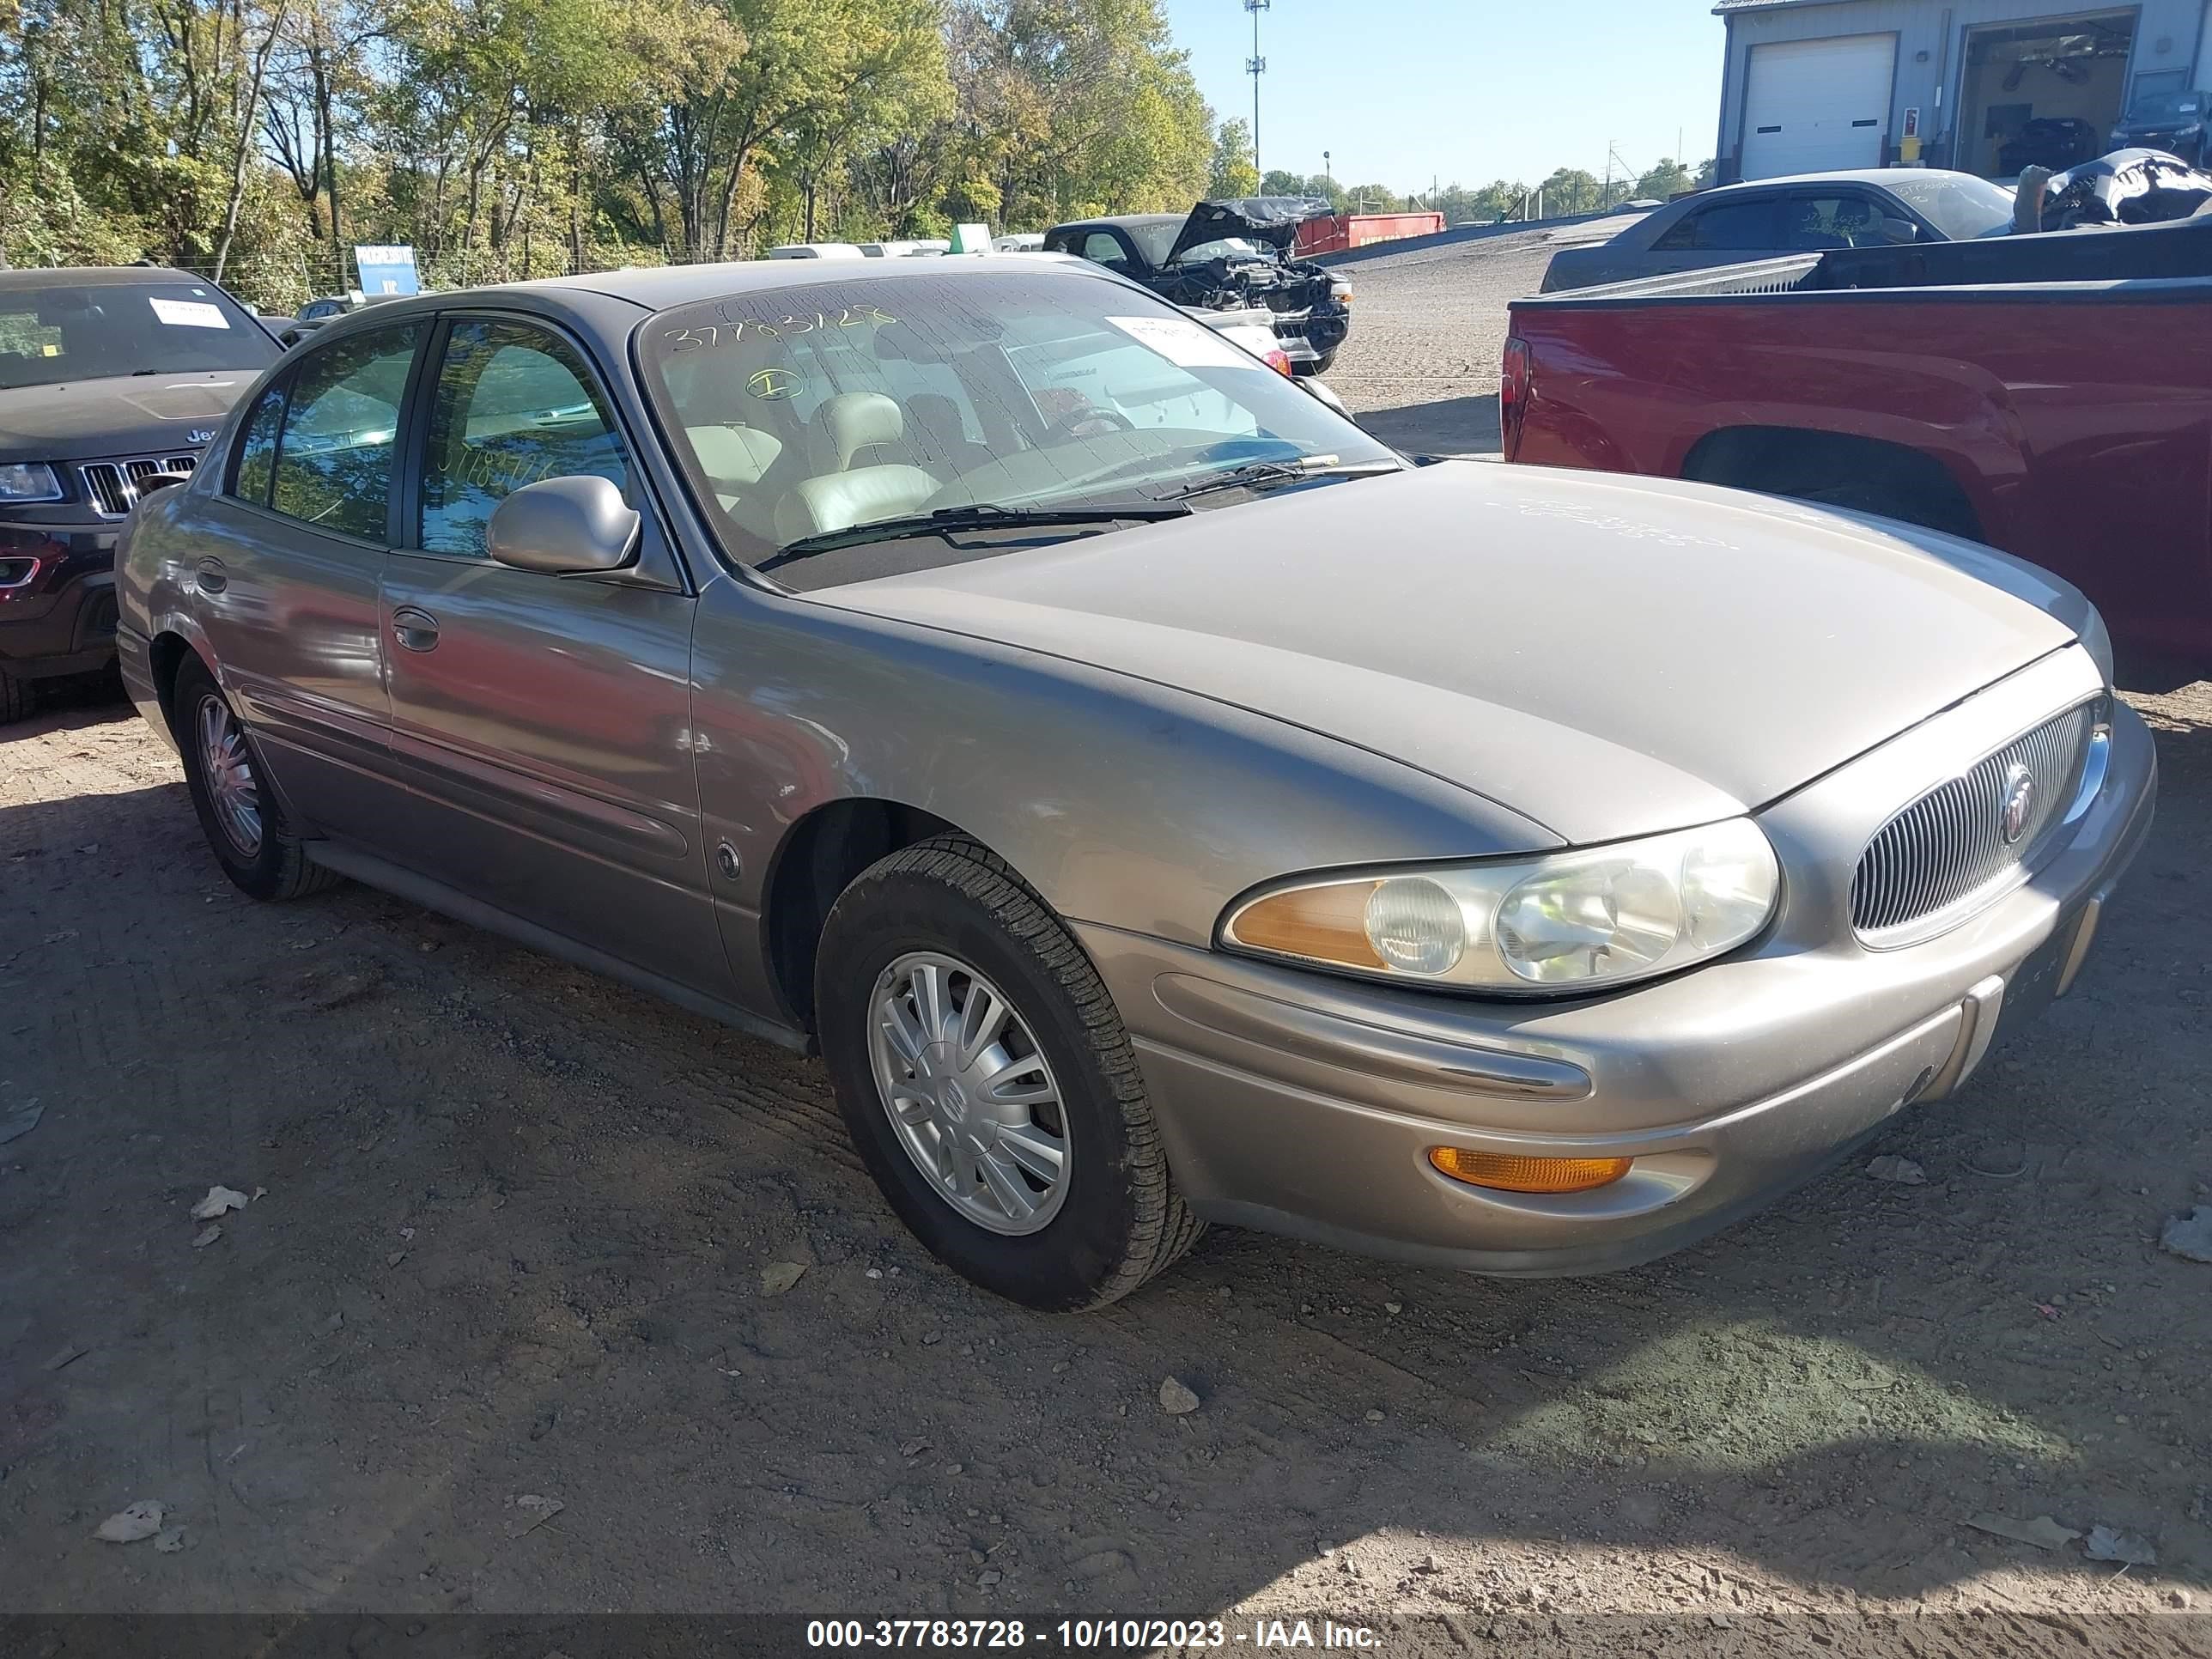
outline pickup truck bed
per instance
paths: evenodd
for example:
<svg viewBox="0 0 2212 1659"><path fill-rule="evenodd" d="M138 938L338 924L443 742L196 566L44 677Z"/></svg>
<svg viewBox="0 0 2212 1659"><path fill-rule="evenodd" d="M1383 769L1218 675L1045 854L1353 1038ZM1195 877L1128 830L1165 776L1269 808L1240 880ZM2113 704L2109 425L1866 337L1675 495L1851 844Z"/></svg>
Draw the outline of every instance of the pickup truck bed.
<svg viewBox="0 0 2212 1659"><path fill-rule="evenodd" d="M2097 602L2115 632L2149 647L2212 660L2212 216L2174 225L1817 254L1522 301L1512 305L1500 403L1507 460L1702 480L1905 519L1996 545L2065 576Z"/></svg>

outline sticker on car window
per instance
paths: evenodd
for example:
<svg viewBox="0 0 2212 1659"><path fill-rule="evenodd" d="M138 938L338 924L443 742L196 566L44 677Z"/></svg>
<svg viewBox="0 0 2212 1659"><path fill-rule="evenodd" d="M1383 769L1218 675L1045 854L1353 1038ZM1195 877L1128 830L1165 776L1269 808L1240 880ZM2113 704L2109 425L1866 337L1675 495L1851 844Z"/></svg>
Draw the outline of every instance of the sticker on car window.
<svg viewBox="0 0 2212 1659"><path fill-rule="evenodd" d="M804 378L794 371L779 367L770 367L756 371L747 379L747 392L755 398L769 401L787 400L799 396L806 386Z"/></svg>
<svg viewBox="0 0 2212 1659"><path fill-rule="evenodd" d="M1143 345L1182 368L1267 369L1267 365L1226 341L1209 327L1185 319L1167 316L1109 317L1105 320Z"/></svg>
<svg viewBox="0 0 2212 1659"><path fill-rule="evenodd" d="M228 329L228 321L218 306L208 302L170 300L149 296L149 302L158 319L167 325L205 328Z"/></svg>

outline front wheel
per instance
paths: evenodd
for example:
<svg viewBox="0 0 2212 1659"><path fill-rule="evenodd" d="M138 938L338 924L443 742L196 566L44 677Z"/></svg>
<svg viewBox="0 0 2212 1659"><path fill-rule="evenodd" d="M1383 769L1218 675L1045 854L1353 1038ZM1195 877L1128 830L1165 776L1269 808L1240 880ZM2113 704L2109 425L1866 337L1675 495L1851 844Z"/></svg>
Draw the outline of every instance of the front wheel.
<svg viewBox="0 0 2212 1659"><path fill-rule="evenodd" d="M0 665L0 725L9 724L25 718L33 708L34 695L30 682Z"/></svg>
<svg viewBox="0 0 2212 1659"><path fill-rule="evenodd" d="M846 1122L874 1178L905 1224L939 1258L976 1285L1034 1308L1058 1311L1101 1306L1125 1296L1182 1255L1202 1229L1174 1188L1131 1042L1102 981L1066 928L1001 861L968 840L944 836L894 853L864 872L841 896L827 920L817 957L817 1004L820 1043Z"/></svg>
<svg viewBox="0 0 2212 1659"><path fill-rule="evenodd" d="M327 885L336 878L308 860L266 780L261 761L227 698L207 669L196 659L188 659L179 671L170 701L170 714L191 798L210 849L233 883L253 897L274 902L292 899Z"/></svg>

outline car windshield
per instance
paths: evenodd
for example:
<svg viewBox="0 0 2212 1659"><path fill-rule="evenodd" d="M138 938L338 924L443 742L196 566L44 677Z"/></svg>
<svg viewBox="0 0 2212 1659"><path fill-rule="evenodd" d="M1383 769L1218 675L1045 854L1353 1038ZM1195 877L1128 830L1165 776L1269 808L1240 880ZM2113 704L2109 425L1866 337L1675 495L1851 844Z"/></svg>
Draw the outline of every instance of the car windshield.
<svg viewBox="0 0 2212 1659"><path fill-rule="evenodd" d="M1152 222L1127 224L1123 227L1146 263L1155 267L1164 265L1175 241L1183 228L1184 220L1168 219Z"/></svg>
<svg viewBox="0 0 2212 1659"><path fill-rule="evenodd" d="M1882 185L1929 222L1949 240L1969 240L2008 231L2013 222L2014 194L1986 179L1960 173L1911 175L1905 168L1883 173Z"/></svg>
<svg viewBox="0 0 2212 1659"><path fill-rule="evenodd" d="M2142 123L2166 122L2191 122L2197 119L2203 110L2205 94L2197 92L2165 92L2140 94L2129 112L2128 120Z"/></svg>
<svg viewBox="0 0 2212 1659"><path fill-rule="evenodd" d="M258 368L274 359L279 349L264 330L219 290L206 285L182 283L73 284L0 289L0 387L13 388L112 377Z"/></svg>
<svg viewBox="0 0 2212 1659"><path fill-rule="evenodd" d="M719 508L723 543L738 562L760 564L793 544L950 509L1066 510L1156 506L1199 482L1260 463L1343 470L1395 461L1392 452L1249 353L1173 308L1120 285L1063 271L984 270L964 263L939 275L859 278L763 289L666 311L643 325L638 356L699 495ZM932 538L900 545L896 566L910 570L974 557Z"/></svg>

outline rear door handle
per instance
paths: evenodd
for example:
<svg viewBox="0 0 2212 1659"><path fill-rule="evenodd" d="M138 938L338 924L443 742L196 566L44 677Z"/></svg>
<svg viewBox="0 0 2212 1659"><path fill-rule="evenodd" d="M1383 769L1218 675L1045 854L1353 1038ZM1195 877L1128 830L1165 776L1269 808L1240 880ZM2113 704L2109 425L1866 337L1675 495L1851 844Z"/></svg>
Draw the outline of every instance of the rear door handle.
<svg viewBox="0 0 2212 1659"><path fill-rule="evenodd" d="M209 556L199 560L197 566L197 585L202 592L210 594L220 594L227 589L228 578L222 561Z"/></svg>
<svg viewBox="0 0 2212 1659"><path fill-rule="evenodd" d="M439 639L439 626L435 617L414 606L401 606L393 611L392 619L395 640L402 648L420 653L434 649Z"/></svg>

